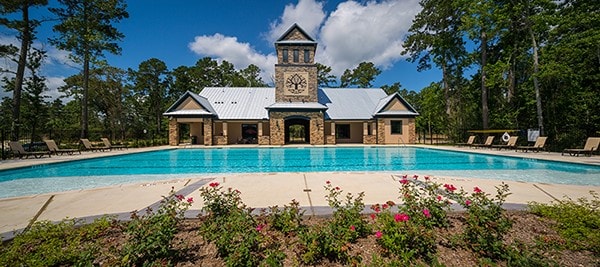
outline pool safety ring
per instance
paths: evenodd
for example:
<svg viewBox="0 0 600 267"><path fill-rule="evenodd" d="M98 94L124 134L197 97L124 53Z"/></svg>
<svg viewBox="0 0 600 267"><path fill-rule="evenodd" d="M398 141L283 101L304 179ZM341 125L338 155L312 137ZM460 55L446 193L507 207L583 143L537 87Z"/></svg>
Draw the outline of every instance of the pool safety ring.
<svg viewBox="0 0 600 267"><path fill-rule="evenodd" d="M501 137L504 142L508 142L509 138L510 140L510 135L506 132L501 136L503 137Z"/></svg>

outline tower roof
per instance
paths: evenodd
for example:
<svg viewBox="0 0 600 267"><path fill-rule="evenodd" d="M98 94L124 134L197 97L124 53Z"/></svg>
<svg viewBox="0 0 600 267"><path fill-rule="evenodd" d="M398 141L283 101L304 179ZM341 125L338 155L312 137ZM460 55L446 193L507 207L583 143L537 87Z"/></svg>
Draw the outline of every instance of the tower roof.
<svg viewBox="0 0 600 267"><path fill-rule="evenodd" d="M295 23L274 43L277 44L286 44L295 43L312 44L316 44L316 41L297 24Z"/></svg>

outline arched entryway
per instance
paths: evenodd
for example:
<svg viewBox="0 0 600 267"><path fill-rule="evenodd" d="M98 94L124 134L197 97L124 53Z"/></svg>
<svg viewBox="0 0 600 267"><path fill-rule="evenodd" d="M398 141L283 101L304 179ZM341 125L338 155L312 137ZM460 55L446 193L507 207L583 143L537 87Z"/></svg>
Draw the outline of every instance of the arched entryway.
<svg viewBox="0 0 600 267"><path fill-rule="evenodd" d="M302 116L293 116L285 119L285 144L292 144L294 143L299 144L310 143L310 118Z"/></svg>

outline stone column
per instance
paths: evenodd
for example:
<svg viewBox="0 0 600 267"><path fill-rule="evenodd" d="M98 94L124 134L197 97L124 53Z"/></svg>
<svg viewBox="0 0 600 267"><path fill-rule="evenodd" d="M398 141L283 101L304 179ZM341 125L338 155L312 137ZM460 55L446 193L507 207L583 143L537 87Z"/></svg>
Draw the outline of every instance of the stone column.
<svg viewBox="0 0 600 267"><path fill-rule="evenodd" d="M213 142L213 122L212 118L203 118L204 136L204 145L207 146L212 146Z"/></svg>
<svg viewBox="0 0 600 267"><path fill-rule="evenodd" d="M179 125L176 118L170 118L169 121L169 145L174 146L178 146L179 144Z"/></svg>
<svg viewBox="0 0 600 267"><path fill-rule="evenodd" d="M310 123L310 144L313 145L323 145L325 142L324 137L324 123L322 114L315 116L310 116L312 117Z"/></svg>
<svg viewBox="0 0 600 267"><path fill-rule="evenodd" d="M409 120L408 118L409 130L409 138L408 143L413 144L417 143L416 142L416 129L415 120L414 118L410 118Z"/></svg>
<svg viewBox="0 0 600 267"><path fill-rule="evenodd" d="M377 119L377 143L380 144L385 144L385 120L383 119Z"/></svg>
<svg viewBox="0 0 600 267"><path fill-rule="evenodd" d="M270 115L270 141L271 145L284 145L285 143L285 126L283 118L283 114L282 114L278 112L271 112Z"/></svg>

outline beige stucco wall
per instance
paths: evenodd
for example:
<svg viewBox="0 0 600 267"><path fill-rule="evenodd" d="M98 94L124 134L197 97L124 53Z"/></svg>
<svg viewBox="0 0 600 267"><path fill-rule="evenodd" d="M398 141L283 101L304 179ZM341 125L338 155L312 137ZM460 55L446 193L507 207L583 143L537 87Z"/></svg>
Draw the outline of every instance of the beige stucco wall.
<svg viewBox="0 0 600 267"><path fill-rule="evenodd" d="M176 110L183 110L198 109L202 109L204 110L201 106L194 101L193 101L191 97L189 97L183 101L177 108Z"/></svg>
<svg viewBox="0 0 600 267"><path fill-rule="evenodd" d="M194 123L189 123L190 125L190 137L192 136L196 136L197 138L197 144L202 144L204 143L203 132L203 126L201 122L192 122Z"/></svg>
<svg viewBox="0 0 600 267"><path fill-rule="evenodd" d="M227 123L228 133L228 143L231 144L237 144L238 142L242 137L241 124L243 123L239 122L229 122Z"/></svg>
<svg viewBox="0 0 600 267"><path fill-rule="evenodd" d="M398 99L393 99L391 103L389 103L387 107L384 108L385 111L393 110L398 111L404 111L409 109L401 103Z"/></svg>
<svg viewBox="0 0 600 267"><path fill-rule="evenodd" d="M377 139L379 144L411 144L416 142L415 137L414 118L390 119L383 119L379 118L378 121L378 128ZM393 120L395 121L400 120L402 121L402 134L391 134L391 122Z"/></svg>

